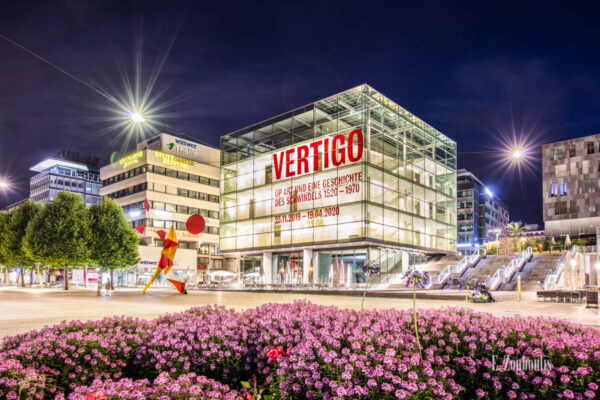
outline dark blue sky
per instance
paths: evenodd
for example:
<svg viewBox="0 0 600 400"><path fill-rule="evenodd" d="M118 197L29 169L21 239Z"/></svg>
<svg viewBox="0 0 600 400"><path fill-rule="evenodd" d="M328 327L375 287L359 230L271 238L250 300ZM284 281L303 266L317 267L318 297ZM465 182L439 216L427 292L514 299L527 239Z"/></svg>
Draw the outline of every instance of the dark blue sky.
<svg viewBox="0 0 600 400"><path fill-rule="evenodd" d="M369 84L458 142L459 167L469 168L509 204L512 219L541 223L541 160L534 162L537 169L522 176L490 161L498 150L501 136L528 135L538 144L595 133L600 129L600 26L597 22L599 7L582 3L482 2L270 2L256 1L230 2L75 1L3 2L0 6L0 34L12 39L84 81L118 96L124 96L123 71L135 76L135 54L142 54L142 81L146 84L172 42L153 92L165 91L160 100L177 100L164 110L169 128L217 146L220 135L365 82ZM107 132L110 103L96 92L0 38L0 175L9 175L16 189L0 199L0 207L28 195L29 166L64 148L97 154L105 165L111 153L124 144L115 131Z"/></svg>

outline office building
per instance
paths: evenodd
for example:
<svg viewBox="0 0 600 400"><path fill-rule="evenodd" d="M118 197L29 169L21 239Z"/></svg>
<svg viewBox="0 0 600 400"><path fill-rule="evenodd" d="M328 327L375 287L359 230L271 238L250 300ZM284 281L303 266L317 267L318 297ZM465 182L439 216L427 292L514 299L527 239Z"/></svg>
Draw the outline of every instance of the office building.
<svg viewBox="0 0 600 400"><path fill-rule="evenodd" d="M597 197L600 183L600 134L547 144L542 146L543 190L543 215L546 235L556 237L569 235L573 237L596 235L596 228L600 226L600 202Z"/></svg>
<svg viewBox="0 0 600 400"><path fill-rule="evenodd" d="M65 150L59 153L55 157L47 158L29 169L37 173L30 178L30 198L37 203L46 204L52 201L60 191L67 191L79 194L87 206L101 202L100 190L101 185L98 168L98 158L91 156L82 157L79 153Z"/></svg>
<svg viewBox="0 0 600 400"><path fill-rule="evenodd" d="M406 271L412 263L430 254L452 254L456 252L456 143L366 84L354 88L221 137L221 252L242 252L245 281L272 284L297 284L316 283L339 286L365 282L362 266L378 264L382 270L379 280L383 283Z"/></svg>
<svg viewBox="0 0 600 400"><path fill-rule="evenodd" d="M137 144L136 151L101 169L100 174L103 184L101 192L102 196L115 199L123 208L133 227L144 227L141 239L139 264L120 277L122 285L145 284L155 270L163 244L156 232L161 229L167 231L174 225L179 244L173 270L184 279L192 283L210 280L207 273L225 269L238 270L234 257L224 258L219 251L219 150L193 141L166 134L160 134ZM204 232L197 234L188 233L185 222L192 214L200 214L205 218L206 226ZM147 200L150 210L146 211L144 205ZM165 283L159 280L157 284Z"/></svg>
<svg viewBox="0 0 600 400"><path fill-rule="evenodd" d="M493 241L505 235L504 228L509 222L509 211L504 203L472 173L464 169L460 169L457 173L457 209L458 249L463 253L471 253L481 245L489 241Z"/></svg>

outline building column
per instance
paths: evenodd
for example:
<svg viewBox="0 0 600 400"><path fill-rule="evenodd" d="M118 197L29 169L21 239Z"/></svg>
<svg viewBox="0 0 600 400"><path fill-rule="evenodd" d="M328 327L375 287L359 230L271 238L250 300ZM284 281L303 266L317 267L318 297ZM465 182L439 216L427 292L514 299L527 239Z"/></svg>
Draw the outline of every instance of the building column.
<svg viewBox="0 0 600 400"><path fill-rule="evenodd" d="M262 266L263 274L261 278L262 278L262 282L266 284L271 284L272 282L272 277L273 273L272 268L272 252L263 252L262 261Z"/></svg>
<svg viewBox="0 0 600 400"><path fill-rule="evenodd" d="M303 283L311 283L309 280L309 271L312 260L312 256L313 252L312 249L303 248L303 253ZM313 272L313 277L314 275L314 270Z"/></svg>

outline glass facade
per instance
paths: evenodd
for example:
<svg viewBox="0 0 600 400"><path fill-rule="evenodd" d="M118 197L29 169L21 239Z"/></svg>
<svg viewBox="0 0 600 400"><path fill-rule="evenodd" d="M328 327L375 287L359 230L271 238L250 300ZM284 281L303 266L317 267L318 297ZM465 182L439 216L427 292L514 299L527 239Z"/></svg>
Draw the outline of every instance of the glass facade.
<svg viewBox="0 0 600 400"><path fill-rule="evenodd" d="M331 245L346 247L356 245L350 254L330 254L312 262L332 266L332 260L344 260L344 272L336 272L347 281L360 281L360 267L368 256L366 249L379 245L400 249L432 253L455 253L456 246L456 143L368 86L362 85L352 89L222 137L221 142L221 250L225 252L248 252L296 250L302 252L302 248ZM285 282L303 274L301 263L295 261L293 251L273 258L273 281ZM330 278L321 268L321 282Z"/></svg>

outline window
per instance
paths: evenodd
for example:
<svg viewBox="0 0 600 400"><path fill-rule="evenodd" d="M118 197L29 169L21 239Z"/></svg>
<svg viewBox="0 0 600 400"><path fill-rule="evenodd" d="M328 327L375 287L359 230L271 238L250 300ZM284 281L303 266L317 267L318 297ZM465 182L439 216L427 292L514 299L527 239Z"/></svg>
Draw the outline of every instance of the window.
<svg viewBox="0 0 600 400"><path fill-rule="evenodd" d="M588 206L588 210L590 213L594 213L596 211L596 207L595 204L591 204Z"/></svg>
<svg viewBox="0 0 600 400"><path fill-rule="evenodd" d="M565 201L555 202L555 215L558 215L567 214L567 202Z"/></svg>
<svg viewBox="0 0 600 400"><path fill-rule="evenodd" d="M550 196L553 197L557 197L558 195L558 184L551 184Z"/></svg>
<svg viewBox="0 0 600 400"><path fill-rule="evenodd" d="M575 157L576 155L576 144L570 144L569 151L569 157Z"/></svg>
<svg viewBox="0 0 600 400"><path fill-rule="evenodd" d="M578 213L578 208L577 201L575 200L571 200L570 203L570 213Z"/></svg>
<svg viewBox="0 0 600 400"><path fill-rule="evenodd" d="M585 160L583 161L582 162L582 174L588 174L590 172L589 169L589 160Z"/></svg>
<svg viewBox="0 0 600 400"><path fill-rule="evenodd" d="M563 158L564 156L564 150L562 146L553 149L552 160L559 160Z"/></svg>
<svg viewBox="0 0 600 400"><path fill-rule="evenodd" d="M560 196L566 196L567 194L567 183L561 183L560 186Z"/></svg>
<svg viewBox="0 0 600 400"><path fill-rule="evenodd" d="M578 173L577 166L577 162L574 161L570 163L570 175L573 176L579 175Z"/></svg>
<svg viewBox="0 0 600 400"><path fill-rule="evenodd" d="M594 152L594 142L586 142L587 155L588 154L593 154Z"/></svg>

